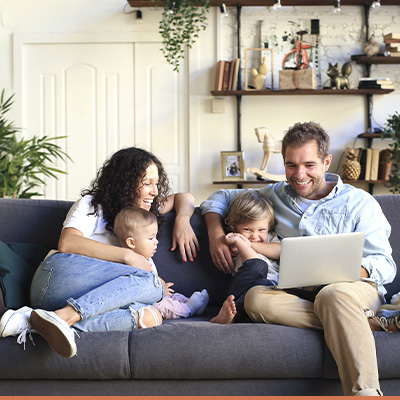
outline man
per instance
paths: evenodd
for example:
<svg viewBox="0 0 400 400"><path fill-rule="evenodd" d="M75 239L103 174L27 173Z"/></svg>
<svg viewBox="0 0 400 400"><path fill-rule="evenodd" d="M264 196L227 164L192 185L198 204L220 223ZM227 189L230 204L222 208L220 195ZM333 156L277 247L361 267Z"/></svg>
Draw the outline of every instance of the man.
<svg viewBox="0 0 400 400"><path fill-rule="evenodd" d="M284 290L279 290L263 286L255 286L246 294L245 309L252 321L304 328L323 329L326 342L337 364L344 394L370 396L382 395L379 383L375 344L368 320L371 310L376 311L384 301L383 296L386 292L383 285L394 280L396 269L388 240L391 228L380 207L373 197L366 192L343 183L338 175L327 173L332 159L329 153L329 137L319 124L311 123L296 124L288 130L281 144L287 182L271 184L259 190L267 195L273 203L276 217L276 231L280 238L292 236L331 234L359 231L365 232L365 241L359 281L338 283L324 286L317 293L314 301L303 298ZM207 224L210 241L210 251L215 264L222 272L229 273L234 269L230 250L224 241L223 221L230 203L240 190L220 190L200 205Z"/></svg>

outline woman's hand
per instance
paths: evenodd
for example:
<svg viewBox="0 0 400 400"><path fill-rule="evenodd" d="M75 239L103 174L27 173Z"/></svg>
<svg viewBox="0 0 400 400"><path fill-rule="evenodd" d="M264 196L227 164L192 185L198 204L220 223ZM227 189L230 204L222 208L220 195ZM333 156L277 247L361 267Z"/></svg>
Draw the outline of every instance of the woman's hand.
<svg viewBox="0 0 400 400"><path fill-rule="evenodd" d="M143 256L133 252L131 249L106 244L84 237L80 231L74 228L66 228L62 230L58 246L58 250L62 253L73 253L112 262L121 263L148 271L151 271L152 264Z"/></svg>
<svg viewBox="0 0 400 400"><path fill-rule="evenodd" d="M173 237L171 251L174 251L178 246L183 260L186 262L188 258L193 263L193 258L197 257L197 253L200 249L199 243L195 234L190 224L190 218L183 216L178 216L177 214L175 221L173 232Z"/></svg>
<svg viewBox="0 0 400 400"><path fill-rule="evenodd" d="M123 248L122 250L126 250L126 254L124 258L124 263L127 265L141 269L147 271L152 271L152 264L143 256L131 250L132 249Z"/></svg>
<svg viewBox="0 0 400 400"><path fill-rule="evenodd" d="M168 196L167 200L164 205L162 213L165 213L175 209L176 213L175 223L173 231L173 238L171 251L174 251L178 246L182 257L182 259L186 262L188 258L191 262L197 255L197 251L200 251L199 243L195 234L190 224L190 219L195 209L194 198L190 193L178 193Z"/></svg>

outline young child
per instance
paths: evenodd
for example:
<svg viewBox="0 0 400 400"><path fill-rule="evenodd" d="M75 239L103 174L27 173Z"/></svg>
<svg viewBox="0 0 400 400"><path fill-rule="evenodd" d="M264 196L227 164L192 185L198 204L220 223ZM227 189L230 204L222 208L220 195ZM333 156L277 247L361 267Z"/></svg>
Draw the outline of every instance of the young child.
<svg viewBox="0 0 400 400"><path fill-rule="evenodd" d="M235 198L229 208L226 222L232 231L226 235L225 240L235 254L239 253L234 257L235 267L232 281L228 292L229 294L217 316L210 321L216 323L228 324L237 321L246 315L244 309L244 299L247 292L250 288L257 285L272 286L277 284L279 267L277 261L280 256L281 243L273 230L275 223L274 212L270 200L263 194L258 191L251 190L244 192Z"/></svg>
<svg viewBox="0 0 400 400"><path fill-rule="evenodd" d="M151 257L156 253L158 241L157 238L158 228L157 219L155 215L141 208L133 207L127 207L117 214L114 224L114 231L118 238L121 246L129 248L133 251L143 256L152 263L152 271L155 276L155 285L164 285L164 296L162 300L154 305L164 319L186 318L194 315L203 313L208 303L209 297L205 289L200 292L194 292L190 298L175 292L171 288L174 284L170 282L166 283L159 277L156 267Z"/></svg>

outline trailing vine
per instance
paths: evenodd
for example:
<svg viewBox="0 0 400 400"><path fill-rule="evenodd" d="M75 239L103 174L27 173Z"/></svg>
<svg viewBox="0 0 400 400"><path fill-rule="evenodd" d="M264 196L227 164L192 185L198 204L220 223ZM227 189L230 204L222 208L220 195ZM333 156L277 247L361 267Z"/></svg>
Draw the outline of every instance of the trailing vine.
<svg viewBox="0 0 400 400"><path fill-rule="evenodd" d="M207 15L210 9L209 0L164 0L164 6L161 20L159 26L159 31L163 40L163 48L161 49L168 63L172 65L174 70L179 72L180 62L184 58L185 48L191 48L199 36L199 32L206 29L207 25Z"/></svg>

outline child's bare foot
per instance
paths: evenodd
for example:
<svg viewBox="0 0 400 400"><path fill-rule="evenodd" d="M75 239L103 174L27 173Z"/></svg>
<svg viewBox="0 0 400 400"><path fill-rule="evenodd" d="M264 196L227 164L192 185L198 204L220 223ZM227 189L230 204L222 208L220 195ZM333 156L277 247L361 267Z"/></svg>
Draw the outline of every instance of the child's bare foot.
<svg viewBox="0 0 400 400"><path fill-rule="evenodd" d="M209 321L213 323L228 324L232 323L235 316L237 312L236 307L234 301L234 297L233 295L229 295L227 299L224 302L217 316L216 316Z"/></svg>

